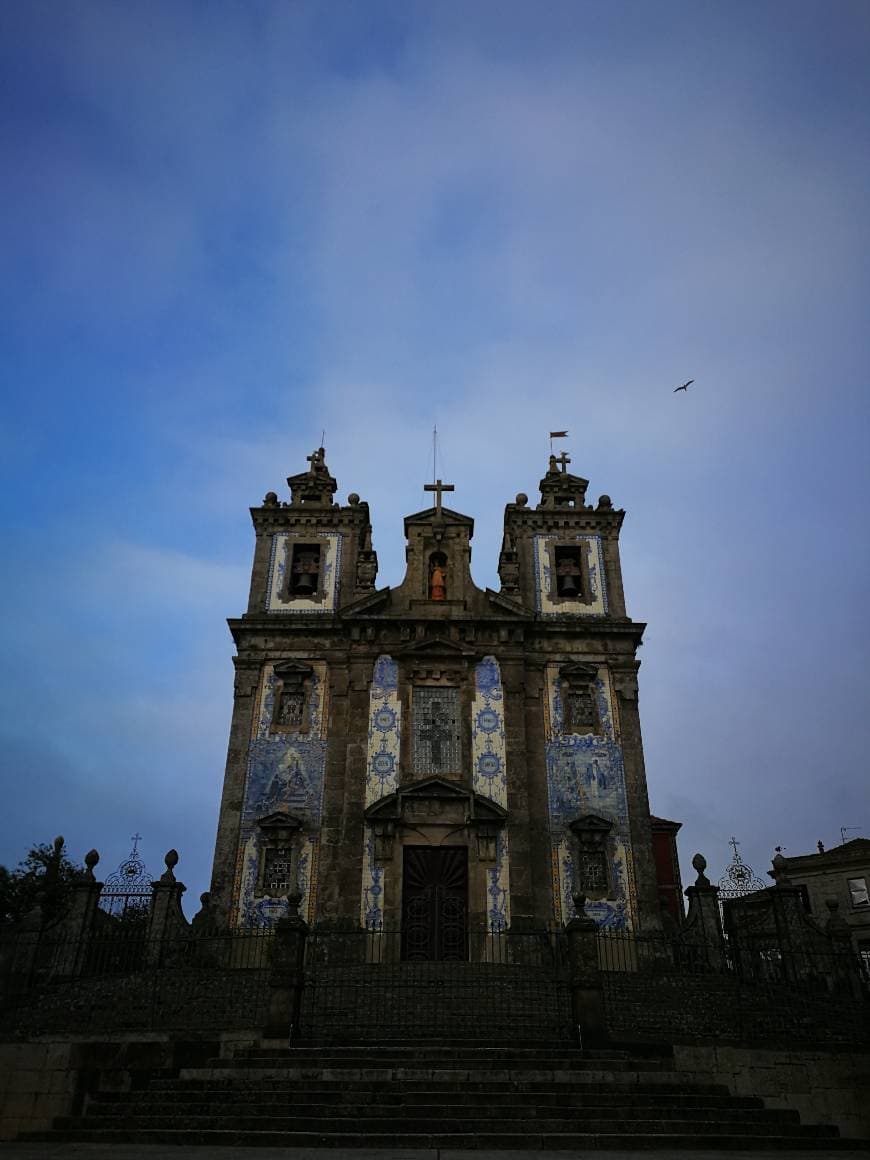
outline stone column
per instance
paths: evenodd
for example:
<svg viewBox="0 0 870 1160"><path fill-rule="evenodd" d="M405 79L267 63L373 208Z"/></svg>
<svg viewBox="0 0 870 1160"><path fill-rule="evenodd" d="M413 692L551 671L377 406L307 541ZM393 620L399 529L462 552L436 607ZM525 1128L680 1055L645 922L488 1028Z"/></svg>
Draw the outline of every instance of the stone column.
<svg viewBox="0 0 870 1160"><path fill-rule="evenodd" d="M86 870L82 878L70 885L66 911L56 930L59 937L53 967L53 975L61 977L77 977L81 974L86 957L93 921L96 913L103 884L95 880L94 869L99 860L99 853L93 848L84 858Z"/></svg>
<svg viewBox="0 0 870 1160"><path fill-rule="evenodd" d="M598 959L597 925L593 919L585 916L585 898L584 894L574 893L573 898L577 916L569 921L566 927L569 963L569 985L571 1000L572 1026L582 1046L598 1046L608 1039L604 1007L601 975Z"/></svg>
<svg viewBox="0 0 870 1160"><path fill-rule="evenodd" d="M189 926L181 908L181 898L186 889L185 885L175 880L174 869L180 859L178 853L173 848L165 856L166 871L157 882L152 883L152 898L146 948L146 962L148 966L159 966L171 949L172 941L178 941L189 933Z"/></svg>
<svg viewBox="0 0 870 1160"><path fill-rule="evenodd" d="M270 995L268 1021L264 1033L264 1038L293 1040L299 1034L302 994L304 982L304 969L305 947L309 928L297 912L302 897L298 892L287 896L290 912L287 917L279 919L275 925L270 978Z"/></svg>
<svg viewBox="0 0 870 1160"><path fill-rule="evenodd" d="M704 873L707 863L703 855L697 853L692 860L692 865L697 874L696 882L684 891L689 901L687 918L678 935L678 945L687 951L688 965L705 965L714 971L721 972L726 970L727 964L718 898L719 888L712 885Z"/></svg>
<svg viewBox="0 0 870 1160"><path fill-rule="evenodd" d="M637 671L640 662L618 662L611 670L616 698L624 765L632 854L640 929L642 933L657 933L661 931L661 915L652 845L649 805L639 716Z"/></svg>

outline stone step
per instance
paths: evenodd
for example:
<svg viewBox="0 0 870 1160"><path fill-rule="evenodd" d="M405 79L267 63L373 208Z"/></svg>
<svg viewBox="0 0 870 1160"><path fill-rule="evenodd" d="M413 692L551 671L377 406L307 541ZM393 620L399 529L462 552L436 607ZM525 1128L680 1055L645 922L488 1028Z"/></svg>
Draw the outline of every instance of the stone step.
<svg viewBox="0 0 870 1160"><path fill-rule="evenodd" d="M343 1107L397 1109L409 1106L440 1106L497 1107L501 1109L563 1107L566 1103L566 1094L547 1092L520 1093L513 1091L387 1091L378 1093L376 1105L366 1098L366 1092L305 1089L252 1092L229 1088L220 1090L217 1095L210 1089L166 1091L101 1092L90 1107L108 1106L121 1102L137 1107L151 1105L163 1108L172 1104L199 1104L211 1106L219 1100L221 1105L255 1105L261 1108L307 1106ZM714 1108L727 1107L751 1112L764 1109L764 1102L757 1097L706 1094L657 1092L653 1095L631 1091L593 1093L587 1098L585 1093L568 1093L572 1106L595 1108Z"/></svg>
<svg viewBox="0 0 870 1160"><path fill-rule="evenodd" d="M237 1081L253 1080L258 1083L267 1080L295 1083L306 1080L333 1080L337 1082L414 1082L423 1080L457 1084L473 1082L540 1082L559 1084L587 1081L616 1085L631 1085L642 1082L680 1082L683 1073L663 1069L629 1068L622 1069L580 1068L503 1068L495 1069L387 1066L343 1067L261 1065L247 1068L232 1065L219 1068L183 1068L180 1074L180 1080L220 1081L226 1079ZM699 1073L705 1081L708 1076Z"/></svg>
<svg viewBox="0 0 870 1160"><path fill-rule="evenodd" d="M408 1057L390 1054L368 1057L364 1055L328 1056L313 1053L282 1056L237 1056L209 1061L207 1066L211 1070L298 1068L320 1067L331 1069L403 1068L442 1069L488 1072L493 1071L534 1070L611 1071L651 1071L672 1069L673 1061L651 1059L642 1061L619 1058L586 1059L582 1057L552 1053L533 1059L526 1059L509 1054L482 1059L461 1055L446 1056L442 1059L430 1056Z"/></svg>
<svg viewBox="0 0 870 1160"><path fill-rule="evenodd" d="M183 1073L181 1079L155 1079L150 1086L151 1092L178 1092L182 1089L208 1091L217 1095L221 1092L288 1092L291 1088L328 1091L369 1092L374 1100L382 1093L402 1088L410 1092L417 1090L440 1090L443 1094L463 1090L470 1092L543 1092L566 1093L574 1092L601 1093L623 1092L635 1094L674 1093L728 1095L725 1083L695 1082L678 1072L635 1075L621 1083L589 1072L580 1078L525 1078L493 1076L484 1080L467 1078L465 1071L455 1079L440 1071L414 1080L390 1071L376 1079L369 1072L360 1079L334 1072L318 1075L261 1075L255 1079L247 1072L238 1077L224 1072L193 1077Z"/></svg>
<svg viewBox="0 0 870 1160"><path fill-rule="evenodd" d="M787 1150L853 1150L856 1142L827 1136L783 1135L758 1136L754 1131L742 1132L732 1129L720 1134L691 1132L656 1134L654 1144L648 1135L612 1132L592 1133L519 1133L503 1132L485 1133L377 1133L362 1135L357 1132L290 1132L272 1131L241 1132L213 1129L190 1131L164 1128L155 1130L114 1129L101 1131L91 1127L74 1132L34 1132L21 1134L20 1141L143 1145L150 1144L225 1146L266 1146L286 1148L386 1148L417 1149L570 1150L636 1149L653 1146L657 1149Z"/></svg>
<svg viewBox="0 0 870 1160"><path fill-rule="evenodd" d="M722 1117L708 1120L647 1118L600 1117L581 1120L560 1116L506 1125L501 1117L451 1117L442 1115L386 1124L365 1120L342 1123L312 1116L282 1116L230 1115L218 1117L212 1112L202 1115L132 1115L126 1113L102 1118L97 1125L90 1116L57 1118L58 1130L76 1132L84 1129L153 1131L167 1129L198 1132L216 1130L244 1133L271 1132L354 1132L362 1136L381 1135L386 1131L420 1134L471 1133L485 1135L507 1130L516 1135L539 1134L563 1134L581 1131L586 1134L617 1133L652 1137L667 1134L725 1135L731 1132L745 1134L746 1128L739 1117ZM757 1136L799 1136L808 1138L837 1136L836 1129L826 1125L802 1125L798 1122L752 1121L751 1132Z"/></svg>
<svg viewBox="0 0 870 1160"><path fill-rule="evenodd" d="M349 1121L361 1131L383 1130L383 1121L405 1126L412 1121L417 1130L438 1131L438 1124L463 1121L479 1126L507 1121L519 1121L518 1127L522 1130L558 1120L567 1124L619 1125L639 1130L652 1124L666 1124L752 1123L761 1131L781 1130L786 1126L801 1127L797 1113L791 1110L754 1110L722 1108L618 1109L529 1108L487 1110L459 1105L413 1105L399 1109L367 1109L314 1105L294 1112L273 1107L214 1107L207 1104L144 1108L115 1105L88 1107L87 1116L76 1118L76 1127L98 1120L101 1127L116 1121L118 1126L158 1127L169 1121L195 1127L194 1121L245 1121L257 1126L265 1122L303 1129L310 1123L322 1128L324 1119L347 1129ZM69 1120L57 1126L71 1126ZM597 1126L586 1130L603 1130Z"/></svg>
<svg viewBox="0 0 870 1160"><path fill-rule="evenodd" d="M427 1078L397 1082L393 1079L372 1080L368 1079L353 1080L344 1078L310 1079L295 1082L294 1088L310 1093L334 1094L343 1091L369 1094L372 1100L380 1099L385 1092L404 1090L408 1092L423 1091L438 1092L443 1097L456 1091L495 1093L554 1093L563 1098L565 1093L612 1094L615 1089L628 1095L659 1094L729 1095L728 1087L724 1084L691 1082L678 1074L676 1078L653 1076L629 1085L621 1085L588 1078L572 1081L532 1080L518 1079L456 1082ZM219 1099L224 1092L240 1091L256 1094L263 1091L287 1092L292 1091L285 1078L236 1079L216 1078L154 1080L149 1086L149 1091L210 1091Z"/></svg>

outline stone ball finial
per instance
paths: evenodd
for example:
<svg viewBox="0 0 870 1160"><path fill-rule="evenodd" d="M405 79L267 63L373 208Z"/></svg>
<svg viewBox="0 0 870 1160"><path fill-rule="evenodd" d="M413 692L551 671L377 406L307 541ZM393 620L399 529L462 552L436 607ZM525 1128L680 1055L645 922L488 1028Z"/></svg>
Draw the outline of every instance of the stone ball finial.
<svg viewBox="0 0 870 1160"><path fill-rule="evenodd" d="M271 507L278 506L278 495L273 491L268 491L264 497L263 506Z"/></svg>
<svg viewBox="0 0 870 1160"><path fill-rule="evenodd" d="M94 878L94 869L100 859L98 851L94 848L89 851L84 857L84 861L86 868L86 876L89 880Z"/></svg>
<svg viewBox="0 0 870 1160"><path fill-rule="evenodd" d="M202 908L207 908L210 904L210 892L205 890L200 896L200 902Z"/></svg>
<svg viewBox="0 0 870 1160"><path fill-rule="evenodd" d="M517 493L515 501L517 507L522 508L526 506L528 502L528 497L526 493L519 492L521 493Z"/></svg>
<svg viewBox="0 0 870 1160"><path fill-rule="evenodd" d="M610 495L604 494L599 497L597 506L599 510L611 510L613 506Z"/></svg>
<svg viewBox="0 0 870 1160"><path fill-rule="evenodd" d="M360 501L360 497L358 493L352 492L348 496L348 504L354 507L359 505Z"/></svg>
<svg viewBox="0 0 870 1160"><path fill-rule="evenodd" d="M696 872L697 876L695 886L709 886L710 882L705 873L707 862L706 858L700 853L696 853L692 859L692 865Z"/></svg>
<svg viewBox="0 0 870 1160"><path fill-rule="evenodd" d="M160 880L168 883L175 882L174 867L178 864L179 858L178 852L174 849L170 849L165 856L164 861L167 868Z"/></svg>

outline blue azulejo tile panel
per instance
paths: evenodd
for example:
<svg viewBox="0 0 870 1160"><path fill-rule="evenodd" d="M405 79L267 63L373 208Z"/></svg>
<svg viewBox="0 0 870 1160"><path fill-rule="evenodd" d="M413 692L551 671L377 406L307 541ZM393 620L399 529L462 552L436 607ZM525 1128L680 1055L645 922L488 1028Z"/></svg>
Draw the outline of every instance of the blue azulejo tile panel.
<svg viewBox="0 0 870 1160"><path fill-rule="evenodd" d="M390 657L385 655L378 658L374 667L370 696L365 805L369 806L381 798L396 791L399 777L399 760L401 728L401 708L398 695L398 664Z"/></svg>
<svg viewBox="0 0 870 1160"><path fill-rule="evenodd" d="M370 829L367 829L364 846L362 891L360 917L361 926L370 929L377 929L383 924L384 890L385 867L376 863L374 851L374 837Z"/></svg>
<svg viewBox="0 0 870 1160"><path fill-rule="evenodd" d="M495 866L486 868L487 896L487 914L489 930L502 931L510 926L510 901L508 836L505 829L497 835Z"/></svg>
<svg viewBox="0 0 870 1160"><path fill-rule="evenodd" d="M327 666L323 661L306 661L312 668L307 700L308 717L305 730L270 733L275 690L274 664L264 666L254 708L252 734L249 746L234 897L237 901L237 918L240 923L261 922L283 915L287 909L285 900L256 895L256 889L262 852L262 835L257 822L273 813L287 813L302 821L302 830L296 840L295 856L297 888L303 896L299 914L313 916L315 906L316 862L322 811L327 748L326 723L328 719L327 692Z"/></svg>
<svg viewBox="0 0 870 1160"><path fill-rule="evenodd" d="M580 816L594 814L611 822L613 826L610 837L610 875L613 897L589 903L586 910L603 925L621 929L631 926L634 898L624 761L619 739L612 685L606 666L600 666L595 684L601 727L601 733L567 734L563 732L563 713L558 662L547 665L546 698L546 752L550 825L553 854L553 889L555 917L560 923L574 916L572 895L577 885L572 857L569 824Z"/></svg>
<svg viewBox="0 0 870 1160"><path fill-rule="evenodd" d="M266 611L287 614L309 614L334 611L338 598L342 542L342 533L316 530L300 533L283 532L273 535L269 577L269 587L266 599ZM290 596L287 589L287 574L292 562L294 544L317 545L320 550L319 568L316 593L312 597Z"/></svg>
<svg viewBox="0 0 870 1160"><path fill-rule="evenodd" d="M607 615L608 605L605 577L602 540L600 536L579 534L572 536L536 535L533 540L535 591L536 608L543 616L571 616L590 617ZM589 586L588 601L556 599L554 579L551 574L552 546L576 542L586 554L586 571Z"/></svg>
<svg viewBox="0 0 870 1160"><path fill-rule="evenodd" d="M490 798L502 807L507 809L507 765L505 735L503 690L498 662L494 656L486 656L475 668L475 694L472 707L472 752L473 786L475 792Z"/></svg>

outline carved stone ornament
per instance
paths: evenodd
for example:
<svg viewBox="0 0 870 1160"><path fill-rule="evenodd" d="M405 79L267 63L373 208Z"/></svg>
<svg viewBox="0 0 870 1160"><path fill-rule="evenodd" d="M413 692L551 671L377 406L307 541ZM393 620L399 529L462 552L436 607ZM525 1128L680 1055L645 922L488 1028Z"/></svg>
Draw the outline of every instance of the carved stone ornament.
<svg viewBox="0 0 870 1160"><path fill-rule="evenodd" d="M360 551L357 558L356 579L356 590L360 592L373 591L378 570L377 552L371 551Z"/></svg>
<svg viewBox="0 0 870 1160"><path fill-rule="evenodd" d="M636 673L632 672L623 672L613 669L612 674L614 687L618 696L627 701L636 701L638 698L638 682Z"/></svg>

